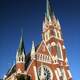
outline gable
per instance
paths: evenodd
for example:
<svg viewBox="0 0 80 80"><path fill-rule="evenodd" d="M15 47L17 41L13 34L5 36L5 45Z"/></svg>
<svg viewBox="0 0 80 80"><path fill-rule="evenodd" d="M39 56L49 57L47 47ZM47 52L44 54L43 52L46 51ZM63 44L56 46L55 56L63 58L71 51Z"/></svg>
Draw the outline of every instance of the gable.
<svg viewBox="0 0 80 80"><path fill-rule="evenodd" d="M41 43L37 49L36 52L36 54L40 54L49 55L49 54L44 42L42 40Z"/></svg>
<svg viewBox="0 0 80 80"><path fill-rule="evenodd" d="M47 47L44 41L41 41L41 43L36 51L36 60L42 62L48 63L52 63L53 61L52 57L48 49L47 48Z"/></svg>

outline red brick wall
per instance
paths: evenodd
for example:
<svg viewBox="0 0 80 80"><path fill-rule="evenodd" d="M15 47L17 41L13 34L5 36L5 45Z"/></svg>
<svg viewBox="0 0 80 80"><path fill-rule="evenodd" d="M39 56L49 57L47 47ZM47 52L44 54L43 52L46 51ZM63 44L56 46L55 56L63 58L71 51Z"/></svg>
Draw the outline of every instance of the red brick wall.
<svg viewBox="0 0 80 80"><path fill-rule="evenodd" d="M25 70L25 66L24 63L17 63L16 66L16 70L20 69L22 72Z"/></svg>

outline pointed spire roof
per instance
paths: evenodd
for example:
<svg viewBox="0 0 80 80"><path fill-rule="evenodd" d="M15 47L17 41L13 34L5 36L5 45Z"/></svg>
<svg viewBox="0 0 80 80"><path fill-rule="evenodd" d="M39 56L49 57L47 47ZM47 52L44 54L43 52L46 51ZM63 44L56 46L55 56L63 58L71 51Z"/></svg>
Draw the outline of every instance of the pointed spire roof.
<svg viewBox="0 0 80 80"><path fill-rule="evenodd" d="M23 55L21 54L25 51L24 48L24 43L23 38L23 34L22 32L21 37L18 50L18 55Z"/></svg>
<svg viewBox="0 0 80 80"><path fill-rule="evenodd" d="M47 0L46 3L46 12L45 16L46 16L48 21L50 21L52 18L53 14L50 4L49 0Z"/></svg>
<svg viewBox="0 0 80 80"><path fill-rule="evenodd" d="M31 59L34 59L35 57L35 50L34 41L32 41L32 45L31 54Z"/></svg>

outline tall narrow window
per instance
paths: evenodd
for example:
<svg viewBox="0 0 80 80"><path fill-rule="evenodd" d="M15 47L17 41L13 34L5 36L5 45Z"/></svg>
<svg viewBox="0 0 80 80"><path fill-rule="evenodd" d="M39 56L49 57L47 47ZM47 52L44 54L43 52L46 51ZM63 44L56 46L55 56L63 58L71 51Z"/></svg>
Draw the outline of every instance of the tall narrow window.
<svg viewBox="0 0 80 80"><path fill-rule="evenodd" d="M60 40L61 38L61 34L59 30L57 33L57 36Z"/></svg>
<svg viewBox="0 0 80 80"><path fill-rule="evenodd" d="M20 62L20 58L19 56L19 60Z"/></svg>
<svg viewBox="0 0 80 80"><path fill-rule="evenodd" d="M58 59L64 60L63 59L62 50L61 45L62 44L58 43L56 49L57 47L57 55Z"/></svg>
<svg viewBox="0 0 80 80"><path fill-rule="evenodd" d="M47 33L45 33L45 41L47 41L48 37L47 38Z"/></svg>
<svg viewBox="0 0 80 80"><path fill-rule="evenodd" d="M49 30L47 31L48 41L50 38L50 31Z"/></svg>
<svg viewBox="0 0 80 80"><path fill-rule="evenodd" d="M50 37L50 31L47 31L45 34L45 41L48 41Z"/></svg>
<svg viewBox="0 0 80 80"><path fill-rule="evenodd" d="M22 60L23 62L23 58L22 56Z"/></svg>

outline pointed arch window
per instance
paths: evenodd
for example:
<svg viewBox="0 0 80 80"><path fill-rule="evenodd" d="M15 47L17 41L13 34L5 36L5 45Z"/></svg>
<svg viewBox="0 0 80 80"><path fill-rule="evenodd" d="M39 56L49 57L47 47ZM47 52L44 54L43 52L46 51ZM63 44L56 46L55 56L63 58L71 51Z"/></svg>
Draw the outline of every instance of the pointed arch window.
<svg viewBox="0 0 80 80"><path fill-rule="evenodd" d="M45 35L45 41L47 41L48 37L46 32Z"/></svg>
<svg viewBox="0 0 80 80"><path fill-rule="evenodd" d="M60 40L61 38L61 32L59 30L57 33L57 36Z"/></svg>
<svg viewBox="0 0 80 80"><path fill-rule="evenodd" d="M49 29L46 33L45 31L45 41L48 41L50 38L50 31Z"/></svg>
<svg viewBox="0 0 80 80"><path fill-rule="evenodd" d="M58 59L63 60L63 57L61 45L59 42L56 47L57 49L57 55Z"/></svg>
<svg viewBox="0 0 80 80"><path fill-rule="evenodd" d="M61 32L58 30L54 29L54 37L60 39L61 39Z"/></svg>

